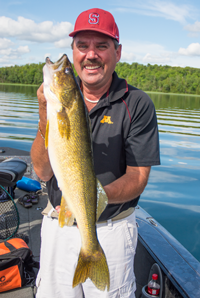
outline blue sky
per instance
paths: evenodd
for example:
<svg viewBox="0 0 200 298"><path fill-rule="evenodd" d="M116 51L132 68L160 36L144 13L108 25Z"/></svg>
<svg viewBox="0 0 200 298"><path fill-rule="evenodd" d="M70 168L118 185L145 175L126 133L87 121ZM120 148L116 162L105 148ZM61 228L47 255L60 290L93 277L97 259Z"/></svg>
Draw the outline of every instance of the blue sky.
<svg viewBox="0 0 200 298"><path fill-rule="evenodd" d="M122 45L122 55L121 62L166 65L186 67L187 66L200 68L200 0L174 0L170 1L156 0L123 0L111 0L92 1L88 0L84 1L80 0L73 1L65 0L48 1L44 0L39 1L19 0L0 0L0 67L15 65L23 65L29 63L34 63L45 62L45 57L49 55L52 61L56 61L65 52L72 61L72 52L70 47L71 39L67 35L72 31L77 16L83 11L94 7L98 7L110 11L114 16L120 32L120 42Z"/></svg>

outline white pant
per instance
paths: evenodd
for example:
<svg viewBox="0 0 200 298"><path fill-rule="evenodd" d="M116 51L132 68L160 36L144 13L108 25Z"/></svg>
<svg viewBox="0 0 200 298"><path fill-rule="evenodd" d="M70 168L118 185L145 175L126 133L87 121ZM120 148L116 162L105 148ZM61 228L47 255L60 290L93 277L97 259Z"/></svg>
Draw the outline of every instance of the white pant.
<svg viewBox="0 0 200 298"><path fill-rule="evenodd" d="M96 288L89 278L84 284L72 288L73 275L76 267L81 245L81 240L79 230L76 226L60 228L57 220L44 215L41 232L41 244L40 269L37 278L36 284L38 288L36 298L83 298L83 291L86 298L116 298L120 297L127 298L135 298L135 294L136 287L134 271L134 258L137 242L137 230L135 218L135 211L132 214L124 219L113 221L110 220L106 223L101 223L97 224L97 233L99 241L105 253L110 273L110 291L101 291Z"/></svg>

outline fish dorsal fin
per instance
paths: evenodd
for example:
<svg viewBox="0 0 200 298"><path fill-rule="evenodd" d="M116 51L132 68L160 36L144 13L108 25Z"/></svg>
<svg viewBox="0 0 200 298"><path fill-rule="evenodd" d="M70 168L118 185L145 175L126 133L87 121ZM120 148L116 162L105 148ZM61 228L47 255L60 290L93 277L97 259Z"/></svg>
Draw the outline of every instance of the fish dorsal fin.
<svg viewBox="0 0 200 298"><path fill-rule="evenodd" d="M97 178L97 209L96 214L97 222L101 214L105 209L108 203L108 198L104 189L99 180Z"/></svg>
<svg viewBox="0 0 200 298"><path fill-rule="evenodd" d="M60 134L62 138L66 137L68 140L70 137L70 123L69 118L66 112L65 108L62 108L62 110L58 112L57 113L58 129Z"/></svg>
<svg viewBox="0 0 200 298"><path fill-rule="evenodd" d="M48 141L49 127L49 120L47 120L46 130L45 135L45 147L47 150L48 145Z"/></svg>
<svg viewBox="0 0 200 298"><path fill-rule="evenodd" d="M63 225L72 226L74 222L74 216L70 210L68 206L66 201L62 195L61 202L59 216L59 223L60 227L61 227L65 226Z"/></svg>

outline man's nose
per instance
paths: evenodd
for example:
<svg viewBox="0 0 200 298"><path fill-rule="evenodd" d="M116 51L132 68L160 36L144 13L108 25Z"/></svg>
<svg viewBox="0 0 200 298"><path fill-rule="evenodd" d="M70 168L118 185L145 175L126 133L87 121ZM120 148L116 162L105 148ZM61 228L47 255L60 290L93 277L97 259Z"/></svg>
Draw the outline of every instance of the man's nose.
<svg viewBox="0 0 200 298"><path fill-rule="evenodd" d="M98 58L98 55L94 47L92 47L88 49L86 57L88 59L94 59Z"/></svg>

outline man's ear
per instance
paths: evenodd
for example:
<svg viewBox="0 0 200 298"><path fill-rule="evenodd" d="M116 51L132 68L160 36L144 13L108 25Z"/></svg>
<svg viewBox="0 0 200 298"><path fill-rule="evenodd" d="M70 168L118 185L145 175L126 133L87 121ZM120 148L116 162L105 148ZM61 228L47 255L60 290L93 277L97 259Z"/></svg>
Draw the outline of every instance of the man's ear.
<svg viewBox="0 0 200 298"><path fill-rule="evenodd" d="M121 58L122 45L120 44L117 49L116 51L116 55L117 61L118 63Z"/></svg>

